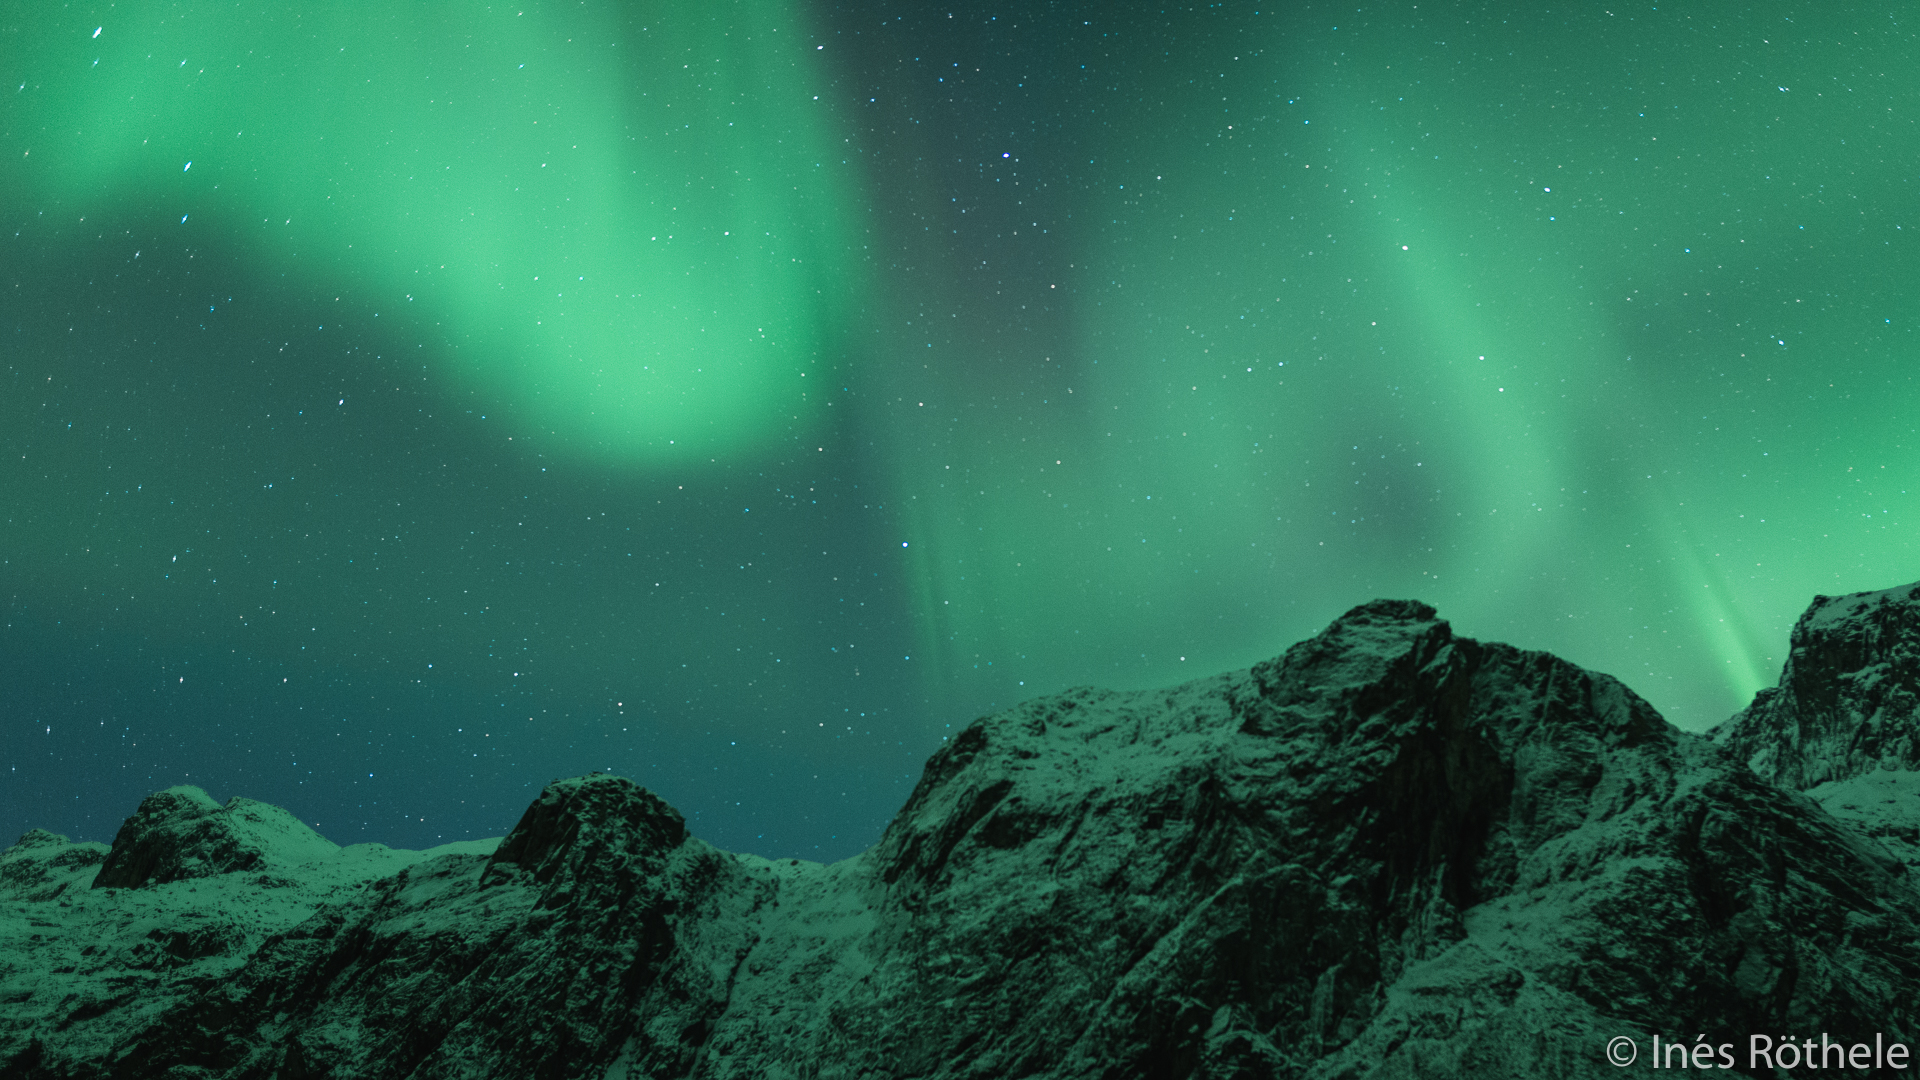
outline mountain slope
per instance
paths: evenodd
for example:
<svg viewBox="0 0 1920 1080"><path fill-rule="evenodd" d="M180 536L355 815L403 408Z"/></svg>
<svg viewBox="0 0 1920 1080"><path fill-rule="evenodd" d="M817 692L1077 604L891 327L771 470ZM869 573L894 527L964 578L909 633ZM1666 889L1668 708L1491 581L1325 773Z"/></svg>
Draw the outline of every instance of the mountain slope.
<svg viewBox="0 0 1920 1080"><path fill-rule="evenodd" d="M30 1077L1177 1077L1616 1076L1603 1051L1611 1036L1741 1043L1750 1032L1914 1041L1920 985L1920 904L1901 861L1809 800L1757 776L1736 752L1673 728L1619 682L1541 653L1457 637L1425 604L1376 600L1271 662L1160 692L1070 691L976 721L930 759L918 787L873 850L831 866L726 854L688 835L679 814L629 780L596 775L551 784L498 848L379 855L402 864L377 877L345 872L354 849L289 858L199 857L137 814L110 853L34 833L0 857L0 1073ZM167 837L170 865L235 871L101 888L102 866L146 866L138 845L148 834ZM197 890L220 890L222 945L173 957L153 942L210 922ZM85 952L97 951L56 975L41 957Z"/></svg>
<svg viewBox="0 0 1920 1080"><path fill-rule="evenodd" d="M1761 690L1749 706L1709 734L1764 777L1802 792L1858 832L1881 843L1913 872L1920 872L1920 634L1920 583L1891 589L1815 599L1791 632L1789 655L1777 686Z"/></svg>
<svg viewBox="0 0 1920 1080"><path fill-rule="evenodd" d="M1761 691L1750 706L1713 731L1714 739L1744 759L1764 778L1797 790L1855 777L1880 768L1910 770L1920 763L1920 583L1892 589L1833 597L1817 596L1791 632L1789 653L1778 686Z"/></svg>

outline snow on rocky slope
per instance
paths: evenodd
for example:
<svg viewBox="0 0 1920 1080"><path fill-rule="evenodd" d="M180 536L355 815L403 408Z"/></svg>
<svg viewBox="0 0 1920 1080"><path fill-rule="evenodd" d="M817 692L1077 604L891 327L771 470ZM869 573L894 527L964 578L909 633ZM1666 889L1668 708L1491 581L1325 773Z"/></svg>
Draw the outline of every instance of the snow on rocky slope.
<svg viewBox="0 0 1920 1080"><path fill-rule="evenodd" d="M1845 780L1879 769L1910 770L1920 766L1920 730L1914 721L1920 705L1920 587L1919 583L1892 589L1834 597L1818 596L1791 631L1789 654L1778 686L1761 691L1747 708L1714 731L1714 739L1740 755L1763 777L1798 791L1826 782Z"/></svg>
<svg viewBox="0 0 1920 1080"><path fill-rule="evenodd" d="M1713 738L1743 759L1762 777L1805 793L1839 819L1883 844L1912 870L1920 873L1920 583L1891 589L1815 599L1791 632L1789 654L1778 686L1761 691L1750 706L1711 732Z"/></svg>
<svg viewBox="0 0 1920 1080"><path fill-rule="evenodd" d="M549 785L504 840L414 852L335 847L271 806L176 788L147 799L109 849L34 831L0 856L0 1075L11 1077L401 1078L1280 1077L1621 1076L1604 1054L1609 1038L1744 1041L1748 1032L1916 1041L1920 1030L1920 895L1887 845L1746 766L1764 742L1777 772L1795 751L1754 735L1734 748L1676 730L1618 681L1541 653L1457 637L1425 604L1376 600L1263 665L1158 692L1068 691L976 721L930 759L919 785L874 849L832 866L725 853L689 835L678 812L626 779L596 774ZM1910 648L1920 632L1906 615L1880 623Z"/></svg>

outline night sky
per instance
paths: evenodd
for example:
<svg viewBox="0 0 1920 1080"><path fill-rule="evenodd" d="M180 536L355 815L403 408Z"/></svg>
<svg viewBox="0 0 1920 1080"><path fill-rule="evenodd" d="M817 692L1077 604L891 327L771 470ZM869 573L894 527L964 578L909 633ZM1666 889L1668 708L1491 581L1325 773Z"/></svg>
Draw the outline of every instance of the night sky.
<svg viewBox="0 0 1920 1080"><path fill-rule="evenodd" d="M1156 687L1259 662L1374 596L1426 599L1465 634L1548 650L1622 678L1684 728L1716 724L1777 676L1789 626L1812 597L1920 579L1914 532L1920 306L1920 15L1891 3L1013 5L749 3L6 5L0 42L0 843L33 826L105 841L147 792L183 782L287 806L333 840L415 847L504 833L550 778L611 769L658 791L723 849L839 859L873 842L941 741L981 713L1072 686Z"/></svg>

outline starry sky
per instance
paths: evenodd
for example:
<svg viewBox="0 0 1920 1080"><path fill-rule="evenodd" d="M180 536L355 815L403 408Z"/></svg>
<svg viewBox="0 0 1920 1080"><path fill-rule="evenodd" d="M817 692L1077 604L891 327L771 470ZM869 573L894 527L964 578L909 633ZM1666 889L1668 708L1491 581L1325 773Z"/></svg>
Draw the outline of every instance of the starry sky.
<svg viewBox="0 0 1920 1080"><path fill-rule="evenodd" d="M243 3L6 5L0 66L0 828L106 841L146 792L182 782L288 806L335 841L413 847L504 833L550 778L610 769L655 789L721 848L828 860L873 842L942 740L980 714L1072 686L1158 687L1259 662L1374 596L1426 599L1468 635L1549 650L1625 680L1683 728L1710 727L1776 678L1789 626L1812 597L1920 579L1914 542L1920 50L1911 9L1887 3L1034 3L1004 7L867 2Z"/></svg>

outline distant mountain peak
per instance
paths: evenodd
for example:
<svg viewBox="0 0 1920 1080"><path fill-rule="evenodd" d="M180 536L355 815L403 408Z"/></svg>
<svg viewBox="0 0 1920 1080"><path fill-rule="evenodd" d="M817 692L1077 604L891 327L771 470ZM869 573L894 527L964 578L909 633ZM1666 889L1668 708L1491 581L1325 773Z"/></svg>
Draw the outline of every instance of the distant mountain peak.
<svg viewBox="0 0 1920 1080"><path fill-rule="evenodd" d="M92 888L132 888L243 871L282 870L336 853L340 849L282 808L238 796L221 805L199 787L184 784L149 795L120 828Z"/></svg>

